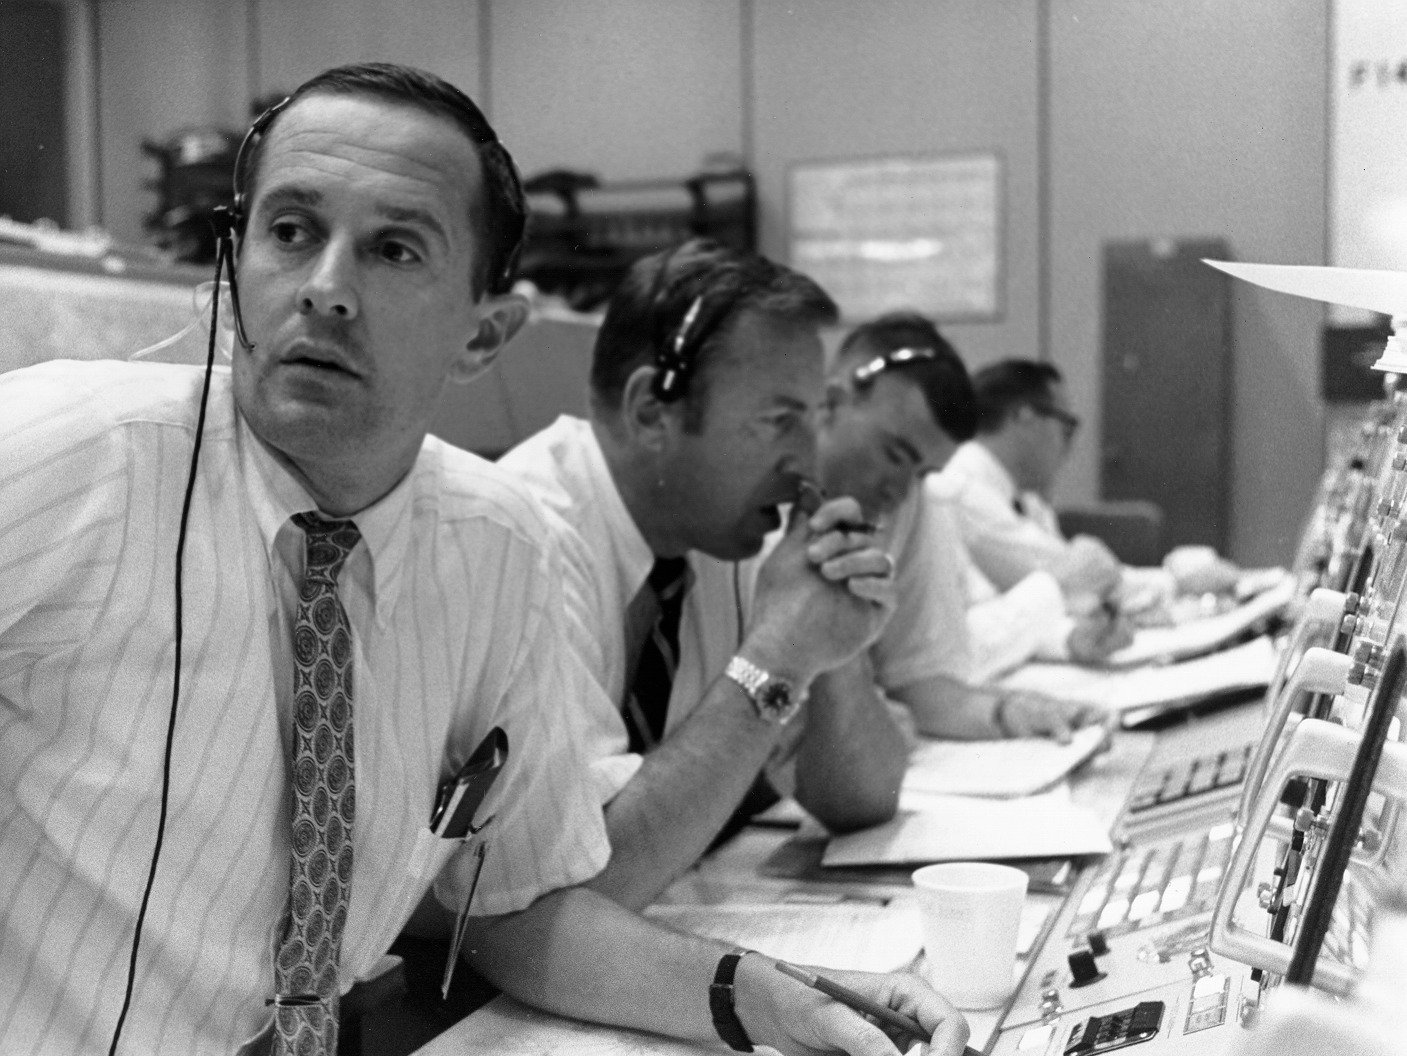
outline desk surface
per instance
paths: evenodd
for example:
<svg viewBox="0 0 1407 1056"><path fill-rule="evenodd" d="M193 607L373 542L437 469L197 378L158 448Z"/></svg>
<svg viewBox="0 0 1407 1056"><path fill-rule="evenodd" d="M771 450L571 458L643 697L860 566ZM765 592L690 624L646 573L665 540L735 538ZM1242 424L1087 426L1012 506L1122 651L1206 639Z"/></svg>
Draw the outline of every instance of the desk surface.
<svg viewBox="0 0 1407 1056"><path fill-rule="evenodd" d="M781 903L864 894L884 898L907 895L912 889L905 883L852 885L780 879L763 875L758 869L766 858L793 833L789 829L752 826L702 861L668 889L660 902L687 905L718 905L734 903ZM1153 755L1156 762L1193 755L1236 738L1253 735L1261 720L1259 707L1244 707L1203 718L1194 718L1156 734L1124 731L1117 734L1110 749L1082 769L1070 783L1072 798L1096 812L1111 828L1116 825L1133 781ZM482 1049L484 1044L501 1039L484 1033L501 1029L502 1019L489 1023L490 1017L469 1016L416 1052L416 1056L443 1056ZM984 1048L990 1043L1004 1010L968 1014L975 1047ZM656 1048L642 1035L631 1052L680 1052L678 1045L666 1042ZM1032 894L1029 901L1058 909L1064 896Z"/></svg>

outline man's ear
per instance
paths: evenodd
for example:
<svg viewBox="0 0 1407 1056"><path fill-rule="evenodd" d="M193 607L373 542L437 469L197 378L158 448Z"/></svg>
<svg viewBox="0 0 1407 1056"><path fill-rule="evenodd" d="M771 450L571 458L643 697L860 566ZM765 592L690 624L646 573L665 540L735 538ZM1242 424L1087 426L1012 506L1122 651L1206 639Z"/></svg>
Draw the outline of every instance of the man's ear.
<svg viewBox="0 0 1407 1056"><path fill-rule="evenodd" d="M657 370L654 365L640 365L629 375L622 390L620 409L620 423L634 443L651 450L662 450L672 429L674 417L669 409L679 404L662 402L652 389Z"/></svg>
<svg viewBox="0 0 1407 1056"><path fill-rule="evenodd" d="M828 380L825 385L823 403L821 407L821 421L828 422L833 420L837 411L854 397L853 391L841 381L833 378Z"/></svg>
<svg viewBox="0 0 1407 1056"><path fill-rule="evenodd" d="M477 329L452 364L449 379L458 384L465 384L482 374L493 362L500 351L525 324L529 313L529 302L521 295L510 293L486 297L480 306Z"/></svg>

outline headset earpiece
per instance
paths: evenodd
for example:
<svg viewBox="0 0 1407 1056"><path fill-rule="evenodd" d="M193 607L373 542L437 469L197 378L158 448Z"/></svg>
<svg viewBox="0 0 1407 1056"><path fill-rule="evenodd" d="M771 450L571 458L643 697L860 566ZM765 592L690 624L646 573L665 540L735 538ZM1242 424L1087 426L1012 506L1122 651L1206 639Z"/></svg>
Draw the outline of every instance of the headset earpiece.
<svg viewBox="0 0 1407 1056"><path fill-rule="evenodd" d="M934 349L905 347L882 354L856 367L851 376L856 389L868 388L880 374L889 369L908 363L937 359L937 354Z"/></svg>

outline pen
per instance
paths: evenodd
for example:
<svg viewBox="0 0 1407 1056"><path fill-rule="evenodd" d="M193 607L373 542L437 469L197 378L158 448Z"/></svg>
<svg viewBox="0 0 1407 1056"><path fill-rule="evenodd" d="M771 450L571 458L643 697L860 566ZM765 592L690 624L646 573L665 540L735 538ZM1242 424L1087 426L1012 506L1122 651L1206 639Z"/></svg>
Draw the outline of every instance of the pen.
<svg viewBox="0 0 1407 1056"><path fill-rule="evenodd" d="M918 1021L877 1002L826 977L813 974L787 962L778 960L773 965L781 972L809 987L815 989L854 1010L871 1016L922 1041L930 1040L931 1034ZM977 1050L965 1045L964 1056L982 1056Z"/></svg>

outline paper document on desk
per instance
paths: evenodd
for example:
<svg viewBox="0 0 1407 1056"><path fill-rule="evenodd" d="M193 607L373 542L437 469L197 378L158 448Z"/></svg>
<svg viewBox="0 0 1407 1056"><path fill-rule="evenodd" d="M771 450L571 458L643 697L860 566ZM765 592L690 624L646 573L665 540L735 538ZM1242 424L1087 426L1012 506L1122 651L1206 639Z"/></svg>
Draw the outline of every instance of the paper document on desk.
<svg viewBox="0 0 1407 1056"><path fill-rule="evenodd" d="M1066 700L1097 703L1116 713L1191 703L1220 694L1267 686L1274 672L1276 653L1268 637L1263 636L1238 646L1179 663L1112 670L1053 663L1028 663L1000 682L1004 687L1031 691Z"/></svg>
<svg viewBox="0 0 1407 1056"><path fill-rule="evenodd" d="M783 960L832 968L883 972L899 970L909 964L919 953L921 937L916 905L905 901L882 905L871 903L845 902L830 904L787 904L663 905L647 908L646 917L671 927L753 949Z"/></svg>
<svg viewBox="0 0 1407 1056"><path fill-rule="evenodd" d="M1148 627L1137 630L1131 644L1107 657L1103 666L1120 668L1150 663L1184 659L1209 653L1242 635L1285 607L1293 598L1294 580L1286 575L1280 582L1227 612L1168 627Z"/></svg>
<svg viewBox="0 0 1407 1056"><path fill-rule="evenodd" d="M719 1046L695 1044L630 1030L603 1026L560 1017L524 1006L505 995L501 995L416 1051L412 1056L462 1056L466 1053L491 1053L495 1056L684 1056L719 1055Z"/></svg>
<svg viewBox="0 0 1407 1056"><path fill-rule="evenodd" d="M1112 848L1106 828L1091 811L1073 803L1065 795L1050 794L1005 800L958 796L922 795L922 810L903 809L888 823L831 839L821 860L824 866L850 866L876 864L918 864L943 861L1058 857L1108 853ZM920 801L917 796L906 796L906 804Z"/></svg>
<svg viewBox="0 0 1407 1056"><path fill-rule="evenodd" d="M1103 726L1091 726L1077 730L1069 744L1063 746L1050 738L1019 738L983 741L963 741L923 738L912 754L903 782L902 790L953 795L1003 797L1028 796L1049 788L1096 753L1108 735Z"/></svg>

